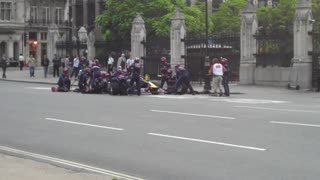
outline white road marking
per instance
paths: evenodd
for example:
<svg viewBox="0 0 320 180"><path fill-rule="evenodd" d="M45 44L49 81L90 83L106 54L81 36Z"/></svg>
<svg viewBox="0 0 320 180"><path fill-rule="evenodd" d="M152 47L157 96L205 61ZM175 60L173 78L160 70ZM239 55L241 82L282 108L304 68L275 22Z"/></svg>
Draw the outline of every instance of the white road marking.
<svg viewBox="0 0 320 180"><path fill-rule="evenodd" d="M251 104L277 104L288 103L292 103L288 101L271 100L259 99L253 99L237 98L228 98L218 97L216 98L211 98L208 100L217 101L227 102L234 103Z"/></svg>
<svg viewBox="0 0 320 180"><path fill-rule="evenodd" d="M320 127L320 125L312 124L308 124L298 123L286 122L274 121L270 121L270 123L277 124L292 125L301 126L316 127Z"/></svg>
<svg viewBox="0 0 320 180"><path fill-rule="evenodd" d="M51 87L27 87L27 89L31 89L40 90L51 90Z"/></svg>
<svg viewBox="0 0 320 180"><path fill-rule="evenodd" d="M64 120L51 118L45 118L46 120L60 122L66 123L79 125L93 127L107 129L116 130L121 131L125 129L119 128L104 126L97 125L84 123L76 122Z"/></svg>
<svg viewBox="0 0 320 180"><path fill-rule="evenodd" d="M0 146L0 151L2 151L17 154L24 156L30 157L47 161L64 165L71 167L79 168L80 169L84 169L93 172L111 176L115 177L120 178L135 180L143 180L143 179L116 172L103 169L74 162L56 158L51 157L33 153L15 149L6 147Z"/></svg>
<svg viewBox="0 0 320 180"><path fill-rule="evenodd" d="M157 110L151 110L149 111L162 113L175 114L182 115L191 116L206 117L213 118L228 119L237 119L233 117L217 116L212 115L196 114L189 113L177 112L169 111Z"/></svg>
<svg viewBox="0 0 320 180"><path fill-rule="evenodd" d="M320 113L320 111L305 110L295 109L284 109L268 108L259 107L249 106L236 106L234 107L241 108L246 108L253 109L266 110L279 111L294 112L298 112L313 113Z"/></svg>
<svg viewBox="0 0 320 180"><path fill-rule="evenodd" d="M217 142L205 140L191 138L175 136L162 134L154 133L148 133L149 135L163 137L177 139L191 141L204 143L220 145L232 147L247 149L259 151L266 151L266 149L254 147L240 145L225 143L221 142Z"/></svg>

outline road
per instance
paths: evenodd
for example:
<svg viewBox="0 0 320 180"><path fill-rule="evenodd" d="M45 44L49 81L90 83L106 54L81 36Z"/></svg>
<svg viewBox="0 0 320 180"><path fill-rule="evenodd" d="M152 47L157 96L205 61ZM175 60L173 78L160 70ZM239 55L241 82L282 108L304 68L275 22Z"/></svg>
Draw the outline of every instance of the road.
<svg viewBox="0 0 320 180"><path fill-rule="evenodd" d="M235 95L229 98L208 97L203 95L165 96L161 95L155 96L148 95L123 97L106 95L87 95L75 93L52 93L47 85L6 82L0 81L1 116L0 137L0 146L8 147L85 164L151 180L193 180L197 179L208 180L218 179L223 180L259 180L282 179L299 180L303 179L314 180L319 179L320 173L320 95L316 93L301 93L271 88L261 88L248 87L247 93L243 95Z"/></svg>

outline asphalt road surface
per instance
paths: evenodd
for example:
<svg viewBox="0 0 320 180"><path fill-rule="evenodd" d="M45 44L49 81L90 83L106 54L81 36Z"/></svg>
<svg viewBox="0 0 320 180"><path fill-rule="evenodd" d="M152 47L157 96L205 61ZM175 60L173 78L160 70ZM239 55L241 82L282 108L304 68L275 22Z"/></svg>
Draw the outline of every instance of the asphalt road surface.
<svg viewBox="0 0 320 180"><path fill-rule="evenodd" d="M245 95L235 95L229 98L221 98L202 95L166 96L162 95L154 96L150 95L134 96L87 95L75 93L52 93L49 86L38 84L30 84L7 82L0 82L0 120L0 145L26 151L63 159L110 170L150 180L253 180L300 180L304 179L313 180L318 180L320 176L320 93L299 93L282 89L249 87Z"/></svg>

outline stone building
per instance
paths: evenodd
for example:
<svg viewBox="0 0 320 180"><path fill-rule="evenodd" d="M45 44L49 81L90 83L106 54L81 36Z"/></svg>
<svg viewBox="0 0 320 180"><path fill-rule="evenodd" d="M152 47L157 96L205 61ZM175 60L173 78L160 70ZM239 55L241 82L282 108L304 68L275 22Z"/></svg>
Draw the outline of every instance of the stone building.
<svg viewBox="0 0 320 180"><path fill-rule="evenodd" d="M10 58L17 60L20 53L23 53L26 58L32 53L38 60L39 63L41 58L44 54L52 55L57 52L54 46L54 41L61 39L65 39L68 35L70 27L68 23L69 21L69 1L67 0L0 0L0 51L0 55L5 54Z"/></svg>

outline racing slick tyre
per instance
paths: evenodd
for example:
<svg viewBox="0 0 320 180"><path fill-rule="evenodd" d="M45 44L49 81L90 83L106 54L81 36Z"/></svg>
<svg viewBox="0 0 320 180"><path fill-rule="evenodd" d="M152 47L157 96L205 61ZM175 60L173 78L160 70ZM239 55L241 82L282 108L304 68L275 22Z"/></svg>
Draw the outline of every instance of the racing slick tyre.
<svg viewBox="0 0 320 180"><path fill-rule="evenodd" d="M112 82L110 85L110 93L111 95L115 95L119 94L119 84L115 82Z"/></svg>

